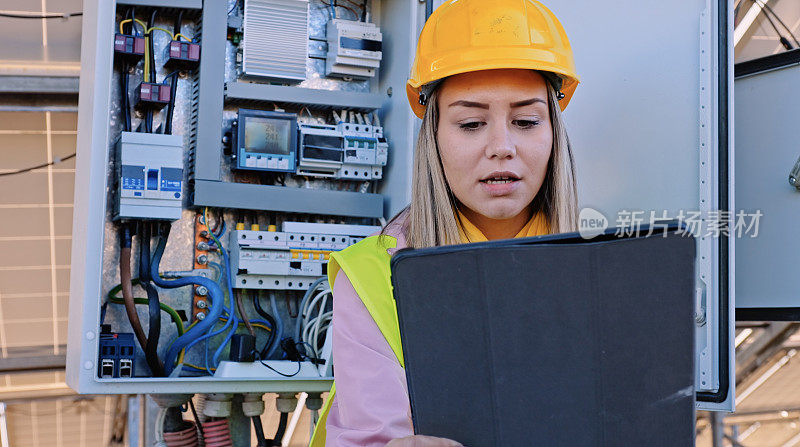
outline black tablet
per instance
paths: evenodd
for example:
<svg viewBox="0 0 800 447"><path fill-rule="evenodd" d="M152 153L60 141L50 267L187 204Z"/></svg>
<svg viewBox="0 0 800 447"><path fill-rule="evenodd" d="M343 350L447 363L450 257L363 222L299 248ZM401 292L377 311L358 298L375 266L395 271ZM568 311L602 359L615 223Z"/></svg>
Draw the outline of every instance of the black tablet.
<svg viewBox="0 0 800 447"><path fill-rule="evenodd" d="M675 222L648 233L649 227L640 228L638 234L626 234L613 228L590 240L572 233L397 252L392 259L391 266L415 433L454 439L467 446L675 446L694 445L694 332L695 240Z"/></svg>

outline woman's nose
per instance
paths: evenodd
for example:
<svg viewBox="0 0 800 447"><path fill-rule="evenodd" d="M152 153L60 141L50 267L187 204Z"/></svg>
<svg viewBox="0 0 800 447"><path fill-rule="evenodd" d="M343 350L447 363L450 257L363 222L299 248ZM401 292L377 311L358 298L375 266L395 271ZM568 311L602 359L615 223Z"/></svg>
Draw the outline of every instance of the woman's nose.
<svg viewBox="0 0 800 447"><path fill-rule="evenodd" d="M512 158L516 153L516 149L510 130L506 125L499 124L493 126L489 135L490 141L488 141L486 148L486 156L489 158L498 158L502 159L507 158Z"/></svg>

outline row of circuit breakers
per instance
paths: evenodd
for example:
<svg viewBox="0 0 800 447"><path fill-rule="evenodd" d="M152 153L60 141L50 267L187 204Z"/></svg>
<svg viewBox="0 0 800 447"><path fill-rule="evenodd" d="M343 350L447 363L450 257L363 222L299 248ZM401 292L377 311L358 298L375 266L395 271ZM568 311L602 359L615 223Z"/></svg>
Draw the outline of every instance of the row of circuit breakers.
<svg viewBox="0 0 800 447"><path fill-rule="evenodd" d="M295 290L307 290L315 280L327 275L327 265L331 252L342 250L364 238L380 231L381 227L377 226L294 222L283 222L282 231L267 231L237 230L231 232L229 245L231 252L232 271L234 272L234 288L241 289Z"/></svg>

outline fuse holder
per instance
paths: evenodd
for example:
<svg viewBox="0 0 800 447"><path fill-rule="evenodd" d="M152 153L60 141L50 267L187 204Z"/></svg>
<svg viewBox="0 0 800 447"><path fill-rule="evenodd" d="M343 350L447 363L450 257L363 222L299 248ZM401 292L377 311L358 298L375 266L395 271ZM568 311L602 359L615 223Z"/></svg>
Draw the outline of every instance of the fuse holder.
<svg viewBox="0 0 800 447"><path fill-rule="evenodd" d="M200 54L200 45L194 42L172 40L167 48L165 67L186 70L196 69L199 64Z"/></svg>
<svg viewBox="0 0 800 447"><path fill-rule="evenodd" d="M169 103L171 94L171 86L168 84L161 84L155 83L143 82L137 87L135 95L136 101L135 107L138 109L149 110L160 110Z"/></svg>
<svg viewBox="0 0 800 447"><path fill-rule="evenodd" d="M115 54L125 61L132 63L136 63L144 57L145 45L144 38L132 35L126 35L117 33L114 37L114 48Z"/></svg>

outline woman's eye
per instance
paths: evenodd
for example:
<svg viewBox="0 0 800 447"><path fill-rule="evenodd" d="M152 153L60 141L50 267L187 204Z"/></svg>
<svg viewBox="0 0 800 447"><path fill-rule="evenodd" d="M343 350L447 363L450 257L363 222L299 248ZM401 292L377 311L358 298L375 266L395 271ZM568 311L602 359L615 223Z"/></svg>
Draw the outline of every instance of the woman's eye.
<svg viewBox="0 0 800 447"><path fill-rule="evenodd" d="M516 120L512 121L512 123L517 126L524 129L530 128L535 126L539 124L539 121L531 120Z"/></svg>
<svg viewBox="0 0 800 447"><path fill-rule="evenodd" d="M459 128L470 131L475 130L476 130L483 125L483 123L478 121L474 122L461 123Z"/></svg>

